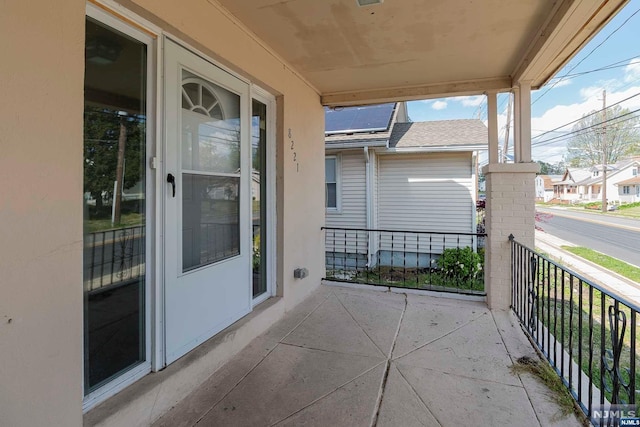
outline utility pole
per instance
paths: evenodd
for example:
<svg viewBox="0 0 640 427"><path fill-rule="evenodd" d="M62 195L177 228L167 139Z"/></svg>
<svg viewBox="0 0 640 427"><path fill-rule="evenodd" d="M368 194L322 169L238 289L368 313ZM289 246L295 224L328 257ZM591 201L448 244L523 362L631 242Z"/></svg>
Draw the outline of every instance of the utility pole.
<svg viewBox="0 0 640 427"><path fill-rule="evenodd" d="M122 193L124 177L124 170L125 150L127 139L127 132L125 124L126 119L124 117L120 117L120 129L118 141L117 163L116 172L116 181L113 198L113 210L112 221L113 225L120 223L121 219L121 215Z"/></svg>
<svg viewBox="0 0 640 427"><path fill-rule="evenodd" d="M511 119L512 103L512 96L511 92L508 92L509 100L508 104L506 124L505 131L505 136L503 144L502 158L502 162L505 163L507 162L507 156L509 140L510 126Z"/></svg>
<svg viewBox="0 0 640 427"><path fill-rule="evenodd" d="M602 195L602 212L605 213L607 212L607 197L606 193L607 177L607 156L608 146L607 139L606 122L607 118L606 107L606 88L603 92L603 124L601 133L602 137L602 142L601 146L603 154L603 168Z"/></svg>

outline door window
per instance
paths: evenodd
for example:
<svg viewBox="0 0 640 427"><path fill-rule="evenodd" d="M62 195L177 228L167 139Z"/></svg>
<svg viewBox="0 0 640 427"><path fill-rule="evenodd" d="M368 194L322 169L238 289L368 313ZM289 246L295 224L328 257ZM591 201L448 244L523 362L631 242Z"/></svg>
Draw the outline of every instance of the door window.
<svg viewBox="0 0 640 427"><path fill-rule="evenodd" d="M182 267L185 272L240 254L239 216L240 210L240 96L182 69L182 135L181 154L182 176Z"/></svg>

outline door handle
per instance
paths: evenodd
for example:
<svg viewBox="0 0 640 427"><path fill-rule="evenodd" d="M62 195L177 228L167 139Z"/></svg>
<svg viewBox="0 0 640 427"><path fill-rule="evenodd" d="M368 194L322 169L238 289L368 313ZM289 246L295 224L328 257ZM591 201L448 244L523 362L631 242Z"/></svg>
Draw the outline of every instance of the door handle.
<svg viewBox="0 0 640 427"><path fill-rule="evenodd" d="M176 187L175 178L170 172L167 176L167 177L166 181L172 185L172 195L175 199Z"/></svg>

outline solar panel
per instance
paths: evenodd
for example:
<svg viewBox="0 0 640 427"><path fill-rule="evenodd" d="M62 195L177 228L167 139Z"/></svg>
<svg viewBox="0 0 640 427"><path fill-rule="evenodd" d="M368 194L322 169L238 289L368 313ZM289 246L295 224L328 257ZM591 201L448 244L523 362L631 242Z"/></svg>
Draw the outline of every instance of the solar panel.
<svg viewBox="0 0 640 427"><path fill-rule="evenodd" d="M388 130L394 109L395 103L356 107L346 107L334 110L325 107L325 134L329 135L331 134L365 132L375 132Z"/></svg>

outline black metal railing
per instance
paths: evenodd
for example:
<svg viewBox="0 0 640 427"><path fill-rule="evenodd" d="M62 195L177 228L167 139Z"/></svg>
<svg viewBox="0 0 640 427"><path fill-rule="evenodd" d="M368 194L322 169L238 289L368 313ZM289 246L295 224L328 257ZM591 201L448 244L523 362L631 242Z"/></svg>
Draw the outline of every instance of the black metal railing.
<svg viewBox="0 0 640 427"><path fill-rule="evenodd" d="M512 264L512 308L528 334L556 371L582 409L595 425L615 425L621 410L635 409L637 388L640 382L635 365L640 361L636 351L638 306L632 301L583 277L541 254L517 242L510 235ZM594 419L594 414L601 415Z"/></svg>
<svg viewBox="0 0 640 427"><path fill-rule="evenodd" d="M137 280L145 273L145 226L134 226L90 233L86 234L84 240L84 275L85 291L92 292L103 290L107 287L124 285Z"/></svg>
<svg viewBox="0 0 640 427"><path fill-rule="evenodd" d="M373 229L365 229L330 227L321 227L325 232L325 252L326 280L375 285L484 295L484 244L485 234Z"/></svg>

